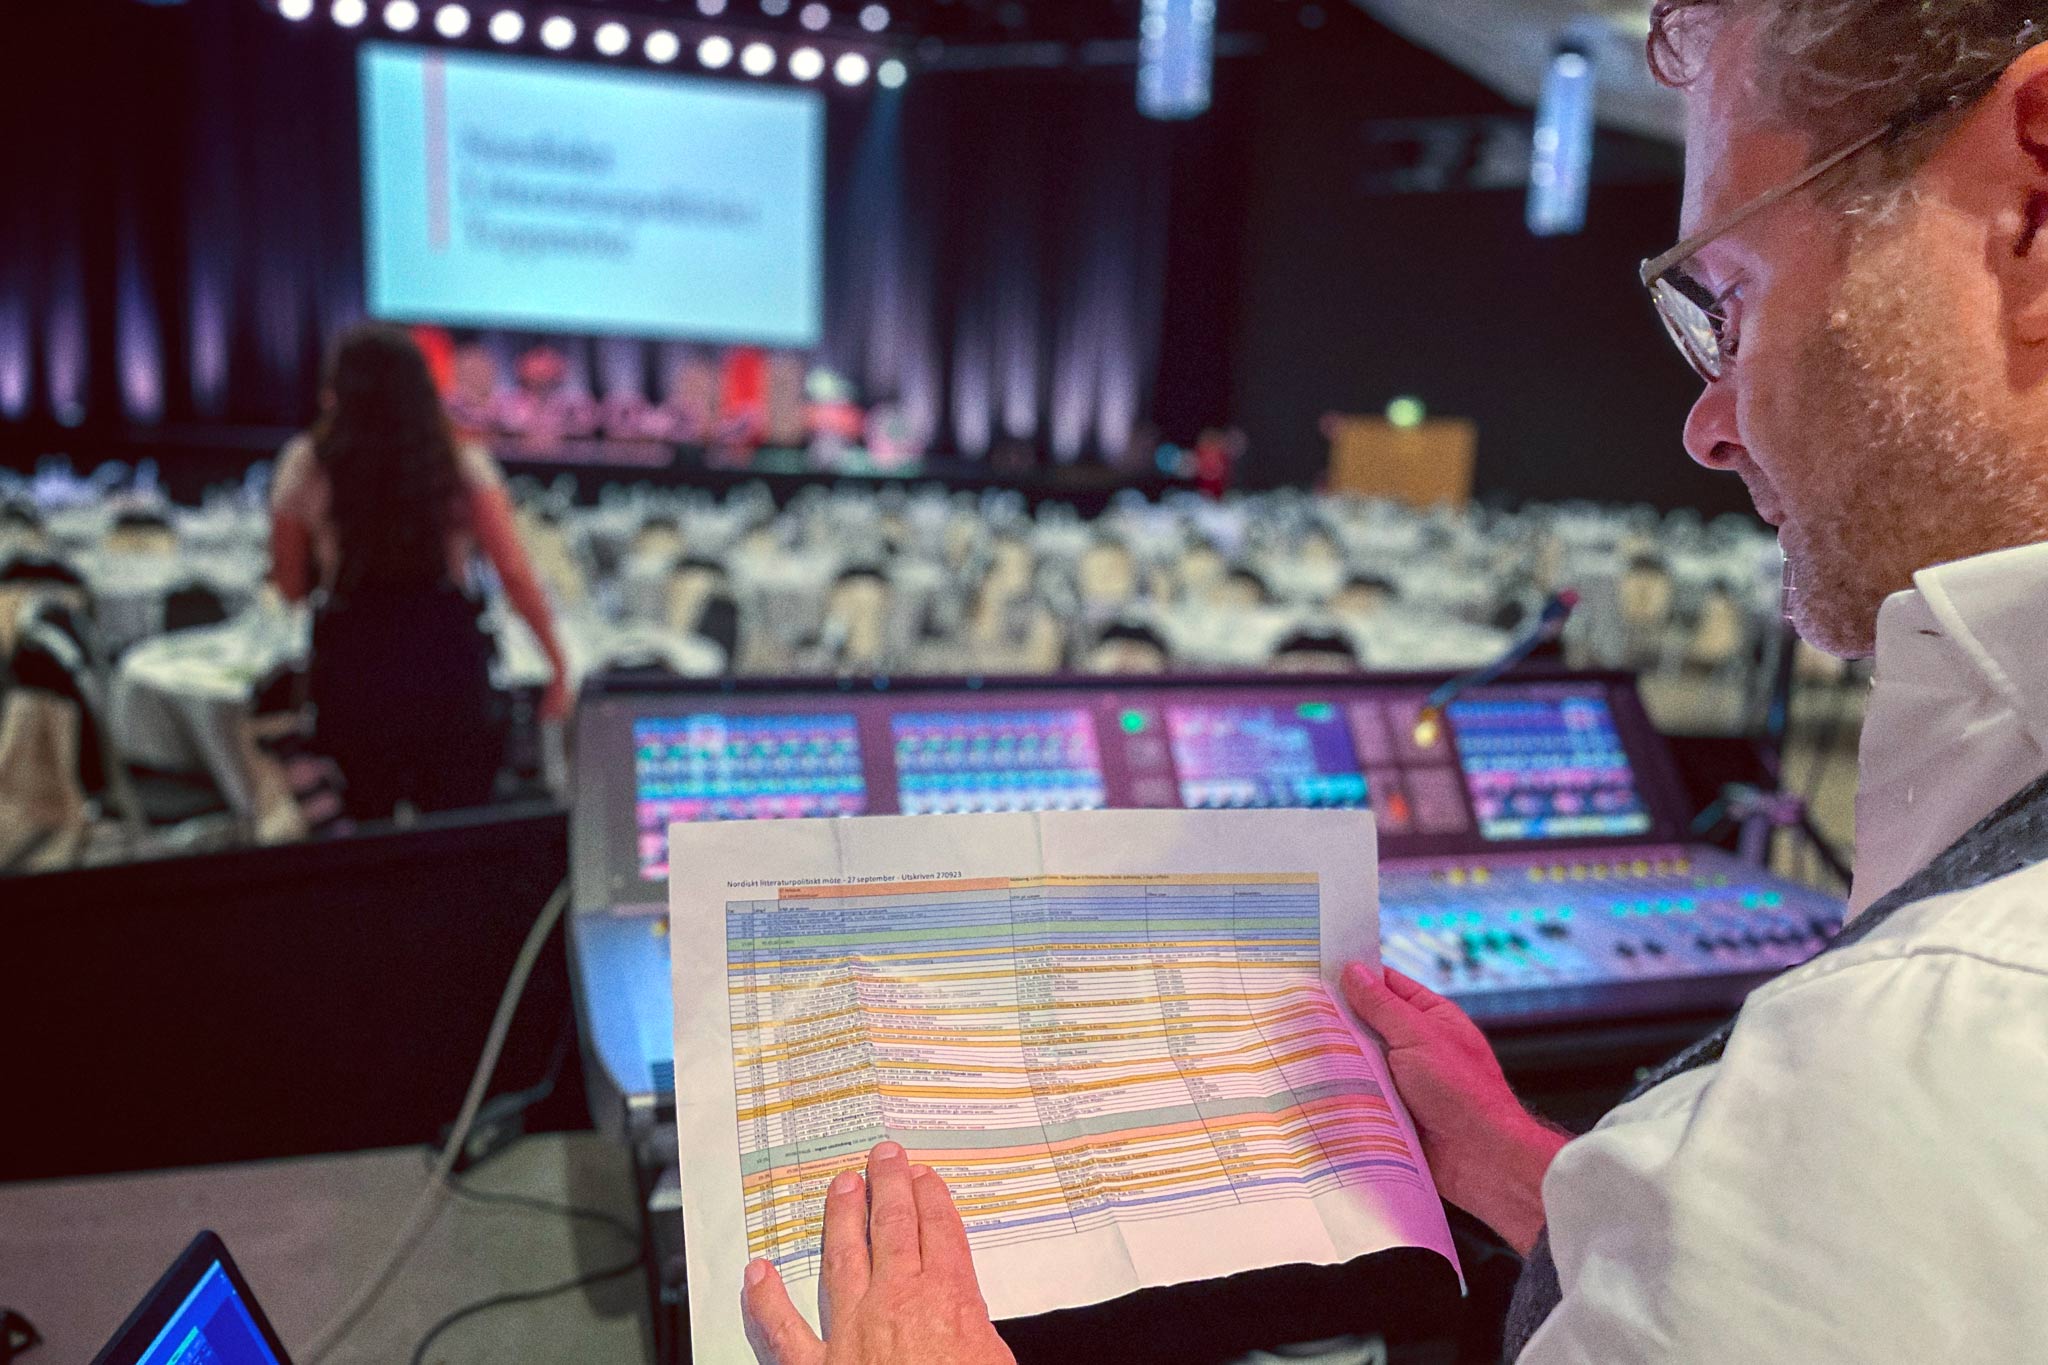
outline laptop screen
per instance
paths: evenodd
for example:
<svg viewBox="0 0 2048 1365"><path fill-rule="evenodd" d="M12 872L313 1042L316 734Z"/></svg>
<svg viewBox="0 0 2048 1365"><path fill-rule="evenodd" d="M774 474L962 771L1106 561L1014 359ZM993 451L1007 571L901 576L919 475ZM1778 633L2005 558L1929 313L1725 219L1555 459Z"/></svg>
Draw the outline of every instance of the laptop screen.
<svg viewBox="0 0 2048 1365"><path fill-rule="evenodd" d="M221 1264L212 1263L145 1350L136 1359L136 1365L283 1365L279 1358L266 1344L264 1335Z"/></svg>

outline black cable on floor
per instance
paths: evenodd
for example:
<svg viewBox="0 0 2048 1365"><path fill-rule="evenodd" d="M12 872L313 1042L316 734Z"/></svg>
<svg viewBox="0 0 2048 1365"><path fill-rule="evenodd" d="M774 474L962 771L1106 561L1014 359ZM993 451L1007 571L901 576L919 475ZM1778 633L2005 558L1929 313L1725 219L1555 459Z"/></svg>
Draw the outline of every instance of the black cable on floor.
<svg viewBox="0 0 2048 1365"><path fill-rule="evenodd" d="M451 1193L470 1202L515 1207L571 1219L599 1223L611 1229L628 1242L638 1245L641 1233L624 1218L597 1208L566 1203L518 1193L481 1191L471 1187L463 1177L451 1174L445 1182Z"/></svg>
<svg viewBox="0 0 2048 1365"><path fill-rule="evenodd" d="M640 1261L637 1255L614 1266L588 1273L541 1289L503 1293L479 1300L452 1312L433 1325L417 1345L410 1359L410 1365L422 1365L433 1342L456 1324L468 1318L499 1307L539 1300L622 1276L639 1268Z"/></svg>
<svg viewBox="0 0 2048 1365"><path fill-rule="evenodd" d="M614 1266L588 1273L541 1289L504 1293L481 1299L454 1311L435 1323L417 1344L410 1365L421 1365L429 1348L436 1339L464 1319L503 1306L539 1300L618 1277L640 1267L638 1250L641 1232L624 1219L603 1210L518 1193L481 1191L470 1187L462 1177L450 1173L445 1182L451 1193L474 1203L506 1206L604 1225L636 1249L632 1257Z"/></svg>

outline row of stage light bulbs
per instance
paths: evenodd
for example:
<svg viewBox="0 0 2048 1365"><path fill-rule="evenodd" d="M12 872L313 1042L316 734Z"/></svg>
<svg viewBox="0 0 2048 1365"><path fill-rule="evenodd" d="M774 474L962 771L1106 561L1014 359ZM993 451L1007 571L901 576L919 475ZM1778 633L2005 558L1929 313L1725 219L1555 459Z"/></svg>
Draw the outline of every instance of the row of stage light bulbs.
<svg viewBox="0 0 2048 1365"><path fill-rule="evenodd" d="M779 59L775 47L764 41L751 41L737 48L731 39L714 33L697 42L696 60L704 69L721 70L737 59L741 70L753 78L772 75ZM871 72L884 88L899 88L907 81L908 69L900 59L890 57L873 66L861 52L844 52L830 66L836 80L848 87L864 84ZM613 58L624 55L633 42L626 24L613 20L601 23L592 31L591 44L600 55ZM450 41L466 37L472 25L471 11L460 3L443 3L434 10L432 27ZM644 37L641 49L648 60L662 66L674 62L682 54L682 40L671 30L654 27ZM576 22L557 13L542 21L536 35L551 52L567 52L579 37ZM499 45L517 44L526 34L526 18L516 10L500 9L491 15L484 30ZM417 28L424 14L418 0L385 0L381 16L386 29L405 34ZM803 45L788 56L788 74L800 81L814 81L825 73L828 61L818 49ZM330 0L328 17L340 27L354 29L369 20L369 0ZM810 31L822 30L831 21L828 6L813 0L799 11L799 22ZM878 33L887 27L890 15L883 5L871 2L860 11L859 22L867 32ZM298 23L313 17L317 0L277 0L279 14ZM697 8L708 18L724 13L728 0L697 0ZM776 18L788 11L791 0L759 0L764 13Z"/></svg>

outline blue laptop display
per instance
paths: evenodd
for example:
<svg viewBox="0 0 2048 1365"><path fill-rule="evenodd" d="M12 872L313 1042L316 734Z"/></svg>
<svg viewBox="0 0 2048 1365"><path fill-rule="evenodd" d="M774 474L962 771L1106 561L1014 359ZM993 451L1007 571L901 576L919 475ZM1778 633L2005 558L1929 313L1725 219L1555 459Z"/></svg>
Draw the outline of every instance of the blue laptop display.
<svg viewBox="0 0 2048 1365"><path fill-rule="evenodd" d="M290 1365L289 1357L217 1235L205 1231L190 1245L98 1356L93 1365Z"/></svg>

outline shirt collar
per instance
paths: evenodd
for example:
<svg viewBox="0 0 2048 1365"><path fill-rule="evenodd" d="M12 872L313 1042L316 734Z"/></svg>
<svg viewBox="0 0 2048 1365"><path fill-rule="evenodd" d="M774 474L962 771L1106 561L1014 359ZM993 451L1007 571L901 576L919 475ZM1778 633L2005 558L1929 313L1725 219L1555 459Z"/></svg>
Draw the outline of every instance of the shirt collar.
<svg viewBox="0 0 2048 1365"><path fill-rule="evenodd" d="M1880 680L1989 689L2009 707L2038 746L2048 750L2048 609L2048 542L1998 551L1924 569L1914 576L1915 590L1890 597L1879 611L1877 665Z"/></svg>

